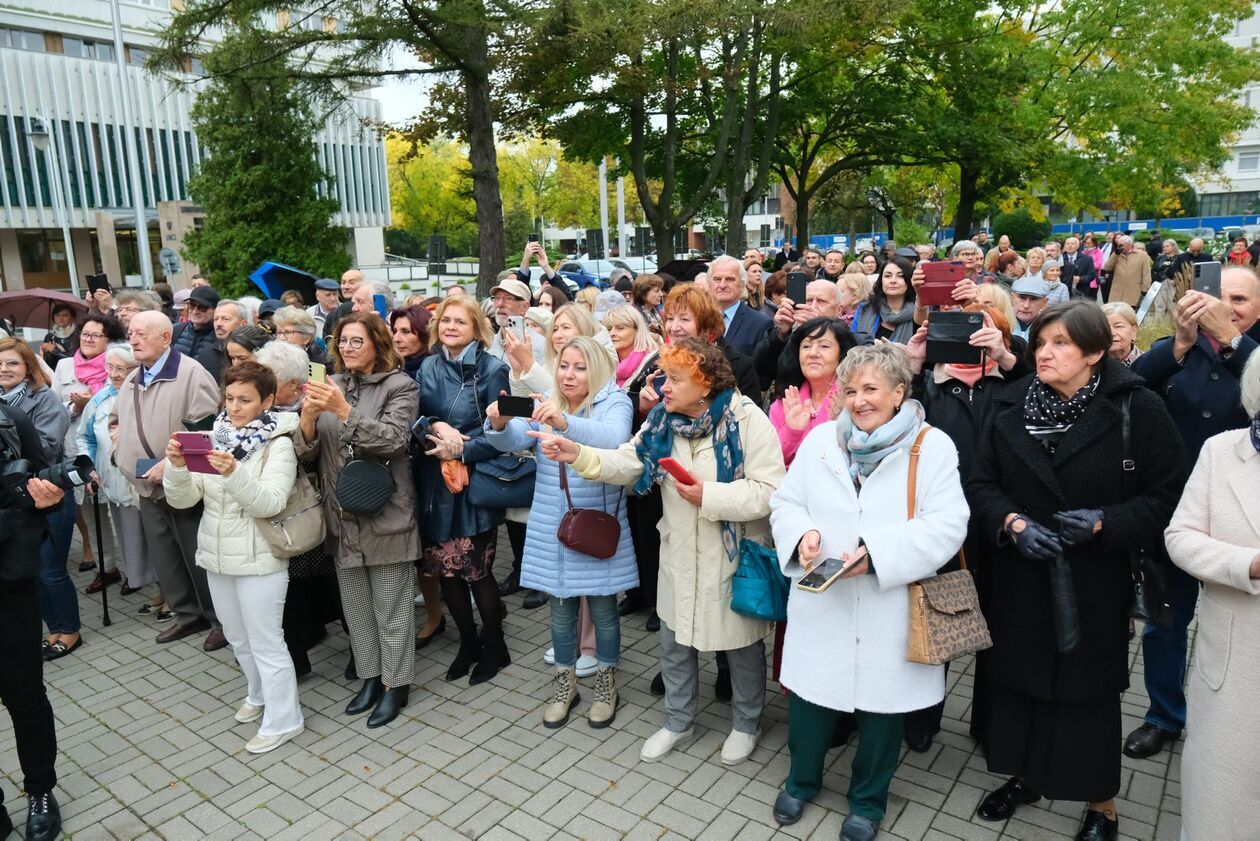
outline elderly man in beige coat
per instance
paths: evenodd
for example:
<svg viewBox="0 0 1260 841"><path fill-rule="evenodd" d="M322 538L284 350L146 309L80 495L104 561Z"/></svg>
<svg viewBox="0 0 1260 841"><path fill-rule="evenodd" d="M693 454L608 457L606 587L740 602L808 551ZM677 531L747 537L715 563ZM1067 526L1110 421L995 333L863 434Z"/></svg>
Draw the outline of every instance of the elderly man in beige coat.
<svg viewBox="0 0 1260 841"><path fill-rule="evenodd" d="M1103 272L1111 274L1112 279L1106 293L1106 302L1125 302L1136 309L1140 304L1142 297L1151 285L1151 259L1144 249L1135 248L1132 236L1124 235L1116 238L1116 251L1112 253L1103 267Z"/></svg>
<svg viewBox="0 0 1260 841"><path fill-rule="evenodd" d="M1260 483L1260 353L1251 357L1241 380L1244 409L1253 420L1250 428L1223 433L1207 440L1165 536L1170 559L1204 583L1188 693L1187 739L1182 760L1182 838L1191 841L1243 841L1260 837L1260 805L1253 768L1260 749L1260 722L1254 713L1260 694L1260 509L1254 499Z"/></svg>
<svg viewBox="0 0 1260 841"><path fill-rule="evenodd" d="M217 624L204 570L195 565L201 507L178 511L165 502L163 490L163 456L172 432L185 431L181 421L202 419L217 413L220 401L219 384L201 364L171 348L172 324L160 311L136 313L128 326L128 339L139 367L126 378L115 401L110 423L117 423L118 436L113 461L138 492L142 531L164 595L176 615L176 622L157 636L158 643L167 643L210 629L203 647L210 652L228 644Z"/></svg>

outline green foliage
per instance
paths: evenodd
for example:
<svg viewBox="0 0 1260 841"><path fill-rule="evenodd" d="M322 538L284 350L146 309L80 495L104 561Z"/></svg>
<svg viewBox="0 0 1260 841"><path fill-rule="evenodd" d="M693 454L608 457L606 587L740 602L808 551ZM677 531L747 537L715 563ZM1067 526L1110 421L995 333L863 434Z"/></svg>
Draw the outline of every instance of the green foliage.
<svg viewBox="0 0 1260 841"><path fill-rule="evenodd" d="M1052 226L1048 220L1038 220L1026 209L1021 207L1011 212L998 214L992 221L992 234L994 241L1004 235L1008 236L1014 248L1021 251L1033 246L1042 244L1049 238Z"/></svg>
<svg viewBox="0 0 1260 841"><path fill-rule="evenodd" d="M308 102L287 76L284 60L270 59L259 51L259 42L248 25L228 35L202 60L211 71L226 62L251 61L253 71L247 76L213 80L197 97L191 112L194 129L207 152L189 183L190 196L206 213L204 227L186 236L183 256L195 263L222 294L239 295L253 288L246 276L265 260L275 260L321 276L339 276L350 264L344 231L329 224L339 205L332 193L333 181L318 164L313 136L319 125Z"/></svg>
<svg viewBox="0 0 1260 841"><path fill-rule="evenodd" d="M386 154L394 224L420 243L421 254L427 254L428 238L433 235L446 236L449 256L466 255L476 252L477 229L465 148L451 138L439 137L425 145L412 148L411 144L396 135L386 138Z"/></svg>
<svg viewBox="0 0 1260 841"><path fill-rule="evenodd" d="M924 225L913 219L905 218L898 214L896 219L895 228L896 240L899 245L926 244L932 243L932 232Z"/></svg>

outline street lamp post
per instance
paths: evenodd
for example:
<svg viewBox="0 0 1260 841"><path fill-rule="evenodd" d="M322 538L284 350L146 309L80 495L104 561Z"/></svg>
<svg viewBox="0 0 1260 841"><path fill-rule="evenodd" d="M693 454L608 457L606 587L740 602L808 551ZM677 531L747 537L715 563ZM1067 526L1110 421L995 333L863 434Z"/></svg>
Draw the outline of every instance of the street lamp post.
<svg viewBox="0 0 1260 841"><path fill-rule="evenodd" d="M77 299L80 295L77 270L68 217L68 211L62 191L62 181L58 163L56 143L46 118L36 115L29 120L28 136L36 149L47 156L48 179L50 183L55 215L58 219L62 232L72 292Z"/></svg>

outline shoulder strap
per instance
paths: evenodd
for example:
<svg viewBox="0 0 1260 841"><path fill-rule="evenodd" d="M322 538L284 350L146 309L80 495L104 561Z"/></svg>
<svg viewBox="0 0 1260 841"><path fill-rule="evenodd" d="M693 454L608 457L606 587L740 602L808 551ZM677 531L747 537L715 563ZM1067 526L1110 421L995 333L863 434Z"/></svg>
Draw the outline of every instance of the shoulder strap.
<svg viewBox="0 0 1260 841"><path fill-rule="evenodd" d="M914 519L917 490L917 471L919 459L922 449L922 444L928 432L933 428L929 425L924 424L909 451L909 461L907 487L907 519Z"/></svg>
<svg viewBox="0 0 1260 841"><path fill-rule="evenodd" d="M560 485L566 499L568 509L572 510L574 506L571 497L567 477L567 472L565 463L559 461L559 477Z"/></svg>
<svg viewBox="0 0 1260 841"><path fill-rule="evenodd" d="M1131 453L1131 405L1133 390L1126 392L1122 400L1122 417L1121 424L1122 446L1122 470L1126 473L1125 480L1127 485L1129 479L1128 475L1137 469Z"/></svg>
<svg viewBox="0 0 1260 841"><path fill-rule="evenodd" d="M140 387L133 381L131 385L133 392L133 398L135 418L139 440L142 447L150 459L158 458L157 457L147 440L143 422L143 408L141 402ZM141 379L142 373L137 371L136 376Z"/></svg>

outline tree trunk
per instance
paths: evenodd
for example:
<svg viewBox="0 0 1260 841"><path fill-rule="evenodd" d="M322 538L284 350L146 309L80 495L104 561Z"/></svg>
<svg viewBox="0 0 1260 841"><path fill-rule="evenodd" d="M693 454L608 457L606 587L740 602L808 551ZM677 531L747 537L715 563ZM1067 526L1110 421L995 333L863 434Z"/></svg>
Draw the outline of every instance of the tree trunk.
<svg viewBox="0 0 1260 841"><path fill-rule="evenodd" d="M675 259L674 253L674 241L675 229L670 219L662 217L652 223L652 227L656 245L656 263L659 270Z"/></svg>
<svg viewBox="0 0 1260 841"><path fill-rule="evenodd" d="M795 235L798 248L802 253L809 243L809 207L812 191L801 188L796 195Z"/></svg>
<svg viewBox="0 0 1260 841"><path fill-rule="evenodd" d="M894 241L896 240L894 229L895 214L887 214L884 216L887 226L888 235L887 239Z"/></svg>
<svg viewBox="0 0 1260 841"><path fill-rule="evenodd" d="M974 221L973 217L978 193L977 188L979 173L976 168L966 165L960 165L959 188L959 197L953 224L954 237L955 242L970 238Z"/></svg>
<svg viewBox="0 0 1260 841"><path fill-rule="evenodd" d="M488 68L482 59L475 59L472 65L474 72L463 72L463 79L466 95L466 126L476 223L478 227L478 249L479 265L477 292L479 298L488 297L496 276L506 265L506 253L503 208L500 190L494 131L494 117ZM488 40L484 30L468 27L465 31L466 56L485 56L489 54Z"/></svg>

